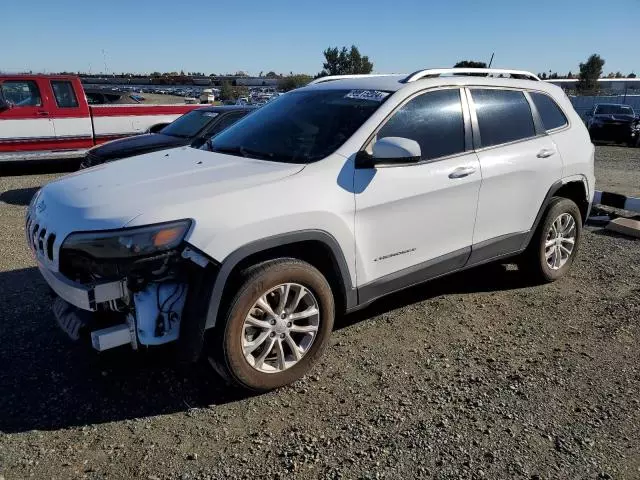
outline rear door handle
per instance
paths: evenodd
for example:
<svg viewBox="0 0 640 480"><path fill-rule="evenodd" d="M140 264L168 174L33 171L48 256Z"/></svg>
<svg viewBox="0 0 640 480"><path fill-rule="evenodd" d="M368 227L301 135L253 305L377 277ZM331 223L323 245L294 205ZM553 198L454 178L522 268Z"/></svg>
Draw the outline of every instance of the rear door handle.
<svg viewBox="0 0 640 480"><path fill-rule="evenodd" d="M454 170L449 174L449 178L453 179L462 178L470 175L476 172L476 168L471 166L466 166L468 167L459 167Z"/></svg>
<svg viewBox="0 0 640 480"><path fill-rule="evenodd" d="M547 158L555 154L556 152L555 150L551 149L543 149L539 151L537 155L538 158Z"/></svg>

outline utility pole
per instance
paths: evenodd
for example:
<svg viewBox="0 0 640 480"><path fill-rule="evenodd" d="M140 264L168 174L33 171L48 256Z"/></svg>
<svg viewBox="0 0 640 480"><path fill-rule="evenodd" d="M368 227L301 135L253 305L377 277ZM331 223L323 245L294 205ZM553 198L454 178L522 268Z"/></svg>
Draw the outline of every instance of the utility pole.
<svg viewBox="0 0 640 480"><path fill-rule="evenodd" d="M106 76L108 74L107 65L106 57L106 53L104 49L102 49L103 58L104 64L104 72Z"/></svg>

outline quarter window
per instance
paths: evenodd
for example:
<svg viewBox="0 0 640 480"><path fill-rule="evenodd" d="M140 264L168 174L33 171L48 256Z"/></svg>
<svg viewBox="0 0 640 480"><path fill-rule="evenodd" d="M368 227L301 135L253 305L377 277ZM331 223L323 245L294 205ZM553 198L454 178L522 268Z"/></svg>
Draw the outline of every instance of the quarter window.
<svg viewBox="0 0 640 480"><path fill-rule="evenodd" d="M402 137L414 140L420 145L423 160L431 159L465 152L464 125L459 89L446 89L437 91L425 93L413 99L399 109L379 131L377 135L377 139L388 137Z"/></svg>
<svg viewBox="0 0 640 480"><path fill-rule="evenodd" d="M71 82L67 81L51 81L51 83L55 98L57 106L60 108L74 108L78 107L78 102Z"/></svg>
<svg viewBox="0 0 640 480"><path fill-rule="evenodd" d="M545 130L552 130L567 125L567 120L564 114L560 108L555 102L555 101L545 94L534 92L530 92L529 94L542 120Z"/></svg>
<svg viewBox="0 0 640 480"><path fill-rule="evenodd" d="M42 106L42 101L39 89L35 81L15 80L8 80L0 84L0 87L3 95L6 101L16 107L33 107Z"/></svg>
<svg viewBox="0 0 640 480"><path fill-rule="evenodd" d="M531 110L527 100L522 91L491 89L472 89L472 97L474 102L478 120L482 147L487 147L533 137L536 135Z"/></svg>

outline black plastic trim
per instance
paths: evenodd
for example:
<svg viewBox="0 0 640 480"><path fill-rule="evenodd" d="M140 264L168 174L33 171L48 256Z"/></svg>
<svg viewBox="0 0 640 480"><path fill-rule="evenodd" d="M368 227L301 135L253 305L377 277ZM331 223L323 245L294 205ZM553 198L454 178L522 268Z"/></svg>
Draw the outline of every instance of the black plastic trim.
<svg viewBox="0 0 640 480"><path fill-rule="evenodd" d="M529 232L521 232L519 233L507 234L502 236L484 241L473 245L471 255L466 266L473 266L488 262L509 255L518 253L525 249L528 242Z"/></svg>
<svg viewBox="0 0 640 480"><path fill-rule="evenodd" d="M331 234L321 230L303 230L301 231L290 232L254 241L239 248L226 257L222 263L213 288L206 318L205 329L213 328L216 324L220 305L225 286L232 271L242 260L253 254L272 248L304 241L319 241L329 247L339 269L345 295L347 310L355 307L357 303L357 293L352 283L348 265L338 242Z"/></svg>
<svg viewBox="0 0 640 480"><path fill-rule="evenodd" d="M524 247L525 248L527 247L545 213L547 209L551 199L554 195L564 184L561 180L554 182L548 191L542 203L538 213L535 219L530 231L528 233Z"/></svg>
<svg viewBox="0 0 640 480"><path fill-rule="evenodd" d="M358 294L359 306L365 305L379 298L392 293L452 272L461 268L466 264L471 252L471 247L466 247L456 251L382 277L358 288Z"/></svg>

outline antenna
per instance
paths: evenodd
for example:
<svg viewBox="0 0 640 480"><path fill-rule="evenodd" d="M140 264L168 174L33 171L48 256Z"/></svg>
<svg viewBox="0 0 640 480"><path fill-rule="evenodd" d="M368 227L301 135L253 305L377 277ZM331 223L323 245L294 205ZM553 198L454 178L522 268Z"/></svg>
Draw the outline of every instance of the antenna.
<svg viewBox="0 0 640 480"><path fill-rule="evenodd" d="M494 58L495 52L492 52L491 56L490 61L487 68L491 68L492 63Z"/></svg>

